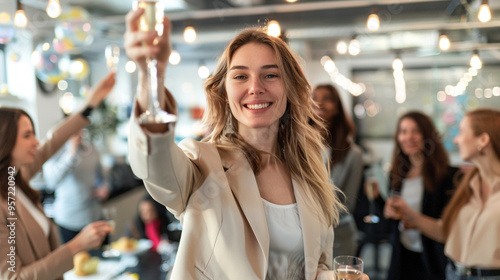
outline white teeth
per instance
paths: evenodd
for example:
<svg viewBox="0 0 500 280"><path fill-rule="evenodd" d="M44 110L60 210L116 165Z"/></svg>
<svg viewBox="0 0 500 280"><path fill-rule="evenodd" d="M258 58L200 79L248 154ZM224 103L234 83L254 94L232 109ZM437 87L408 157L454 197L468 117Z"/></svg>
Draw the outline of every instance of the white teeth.
<svg viewBox="0 0 500 280"><path fill-rule="evenodd" d="M246 106L250 109L254 109L254 110L258 109L262 109L267 107L270 106L270 103L263 103L261 104L249 104Z"/></svg>

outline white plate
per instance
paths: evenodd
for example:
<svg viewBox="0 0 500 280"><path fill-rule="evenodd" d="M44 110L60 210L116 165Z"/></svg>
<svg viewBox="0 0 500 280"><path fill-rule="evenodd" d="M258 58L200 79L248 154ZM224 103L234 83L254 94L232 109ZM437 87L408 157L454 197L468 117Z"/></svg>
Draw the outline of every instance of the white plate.
<svg viewBox="0 0 500 280"><path fill-rule="evenodd" d="M97 272L98 273L86 276L76 276L73 269L63 274L65 280L106 280L110 279L125 268L118 260L103 260L101 259L98 265Z"/></svg>
<svg viewBox="0 0 500 280"><path fill-rule="evenodd" d="M138 255L143 253L152 248L152 241L151 241L147 239L141 239L139 240L138 240L136 248L134 250L124 251L119 251L121 255Z"/></svg>

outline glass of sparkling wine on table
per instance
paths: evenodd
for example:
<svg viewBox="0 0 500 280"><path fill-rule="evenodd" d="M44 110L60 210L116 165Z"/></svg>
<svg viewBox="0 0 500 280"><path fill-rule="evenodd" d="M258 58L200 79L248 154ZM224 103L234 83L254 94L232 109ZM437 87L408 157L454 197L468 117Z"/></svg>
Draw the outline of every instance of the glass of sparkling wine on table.
<svg viewBox="0 0 500 280"><path fill-rule="evenodd" d="M115 257L119 256L119 251L111 248L111 234L108 234L105 239L102 246L103 251L102 254L103 257ZM115 229L116 221L115 222L116 216L116 208L114 207L110 207L108 208L103 208L102 210L102 214L104 219L109 225L114 230Z"/></svg>
<svg viewBox="0 0 500 280"><path fill-rule="evenodd" d="M152 57L146 58L147 68L147 80L146 89L148 93L148 107L146 111L139 116L139 122L144 124L159 123L169 123L177 121L177 116L169 113L161 109L158 97L164 93L164 89L163 85L159 85L157 76L158 72L157 66L158 62L156 58ZM163 33L163 25L164 11L162 3L160 1L150 0L145 0L141 1L133 1L133 10L144 9L144 12L140 19L139 26L139 30L144 32L155 31L161 37ZM154 39L153 44L154 45L158 43L158 39Z"/></svg>
<svg viewBox="0 0 500 280"><path fill-rule="evenodd" d="M339 256L334 258L334 272L337 280L358 280L362 279L363 271L363 263L362 259L357 257L351 256Z"/></svg>

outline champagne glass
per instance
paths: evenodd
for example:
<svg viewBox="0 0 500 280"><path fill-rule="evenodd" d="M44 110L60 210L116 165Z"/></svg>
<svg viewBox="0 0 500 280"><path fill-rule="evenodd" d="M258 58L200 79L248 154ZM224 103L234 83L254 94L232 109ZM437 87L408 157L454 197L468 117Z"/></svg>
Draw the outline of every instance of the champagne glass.
<svg viewBox="0 0 500 280"><path fill-rule="evenodd" d="M111 248L111 234L108 234L105 239L102 246L103 249L102 256L106 258L120 256L119 251ZM109 225L113 230L114 231L116 223L115 221L116 217L116 208L114 207L110 207L108 208L103 208L102 211L103 218L106 220Z"/></svg>
<svg viewBox="0 0 500 280"><path fill-rule="evenodd" d="M106 62L108 70L115 72L117 71L117 66L119 62L120 51L120 47L116 46L118 45L110 44L112 45L107 45L105 49L105 54Z"/></svg>
<svg viewBox="0 0 500 280"><path fill-rule="evenodd" d="M148 107L146 111L139 116L139 122L144 124L159 123L169 123L177 121L177 116L169 113L161 109L158 98L164 91L163 85L158 85L158 76L157 59L153 57L146 58L147 68L147 80L146 89L148 93ZM142 1L133 1L133 9L136 10L140 8L145 10L140 19L139 28L143 32L156 31L159 37L163 35L163 5L159 1L153 0L144 0ZM153 44L158 44L157 40L153 40Z"/></svg>
<svg viewBox="0 0 500 280"><path fill-rule="evenodd" d="M360 258L352 256L339 256L334 258L334 272L337 280L361 280L363 273L363 260Z"/></svg>

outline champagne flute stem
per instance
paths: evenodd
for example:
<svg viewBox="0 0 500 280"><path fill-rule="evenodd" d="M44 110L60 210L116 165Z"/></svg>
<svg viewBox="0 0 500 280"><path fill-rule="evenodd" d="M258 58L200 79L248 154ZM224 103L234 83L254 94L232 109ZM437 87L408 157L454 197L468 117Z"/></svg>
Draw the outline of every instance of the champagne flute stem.
<svg viewBox="0 0 500 280"><path fill-rule="evenodd" d="M147 63L148 79L148 86L150 90L151 95L149 97L148 108L151 114L155 115L161 110L158 98L158 91L159 87L158 82L158 78L157 73L158 75L157 66L157 60L155 59L148 59Z"/></svg>

